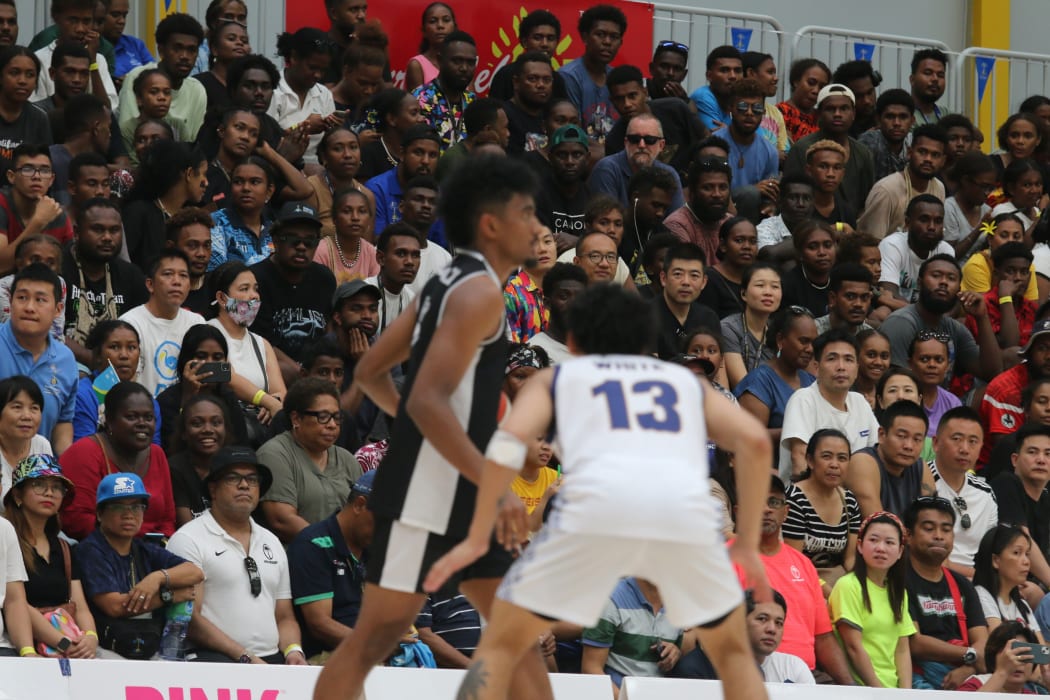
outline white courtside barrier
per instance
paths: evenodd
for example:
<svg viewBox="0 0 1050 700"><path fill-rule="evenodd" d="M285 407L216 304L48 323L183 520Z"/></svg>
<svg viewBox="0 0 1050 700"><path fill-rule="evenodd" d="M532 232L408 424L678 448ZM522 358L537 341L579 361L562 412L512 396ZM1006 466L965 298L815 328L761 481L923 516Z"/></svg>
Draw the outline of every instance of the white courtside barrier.
<svg viewBox="0 0 1050 700"><path fill-rule="evenodd" d="M969 696L955 691L909 690L856 687L851 687L792 684L766 684L770 700L858 700L918 700L922 698L929 700L957 700ZM721 685L718 681L709 681L647 678L626 678L617 700L723 700ZM978 696L982 698L1006 698L1011 696L997 693L986 694Z"/></svg>

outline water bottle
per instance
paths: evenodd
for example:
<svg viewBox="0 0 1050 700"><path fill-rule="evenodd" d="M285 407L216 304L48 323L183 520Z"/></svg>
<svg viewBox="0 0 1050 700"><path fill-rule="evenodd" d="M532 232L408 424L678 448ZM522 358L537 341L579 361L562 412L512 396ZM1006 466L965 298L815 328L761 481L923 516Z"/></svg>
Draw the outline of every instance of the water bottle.
<svg viewBox="0 0 1050 700"><path fill-rule="evenodd" d="M163 630L159 653L162 659L172 661L185 661L185 640L189 626L193 608L193 601L186 601L169 606L167 610L167 620Z"/></svg>

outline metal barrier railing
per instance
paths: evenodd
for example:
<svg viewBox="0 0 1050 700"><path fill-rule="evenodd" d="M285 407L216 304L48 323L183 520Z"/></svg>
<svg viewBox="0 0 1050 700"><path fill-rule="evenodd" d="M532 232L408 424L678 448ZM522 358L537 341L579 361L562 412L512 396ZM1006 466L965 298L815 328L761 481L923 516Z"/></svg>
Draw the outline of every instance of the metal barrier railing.
<svg viewBox="0 0 1050 700"><path fill-rule="evenodd" d="M996 146L994 132L1012 112L1016 111L1027 96L1050 93L1050 55L1046 55L976 47L969 47L960 52L954 77L956 85L955 92L959 97L958 108L973 119L977 125L984 132L986 145ZM1006 91L1006 100L1002 99L1002 90ZM1003 64L1006 68L1004 77L1002 68Z"/></svg>
<svg viewBox="0 0 1050 700"><path fill-rule="evenodd" d="M805 26L797 32L792 43L791 59L814 57L824 61L833 70L841 63L854 60L869 60L884 78L878 92L897 87L910 90L909 80L911 59L917 50L928 48L936 48L950 55L953 53L947 44L936 40L896 35L856 31L820 26ZM953 107L960 101L956 92L956 84L951 75L957 70L950 62L945 95L940 102L946 106ZM781 71L787 73L787 65Z"/></svg>
<svg viewBox="0 0 1050 700"><path fill-rule="evenodd" d="M788 52L782 25L772 16L659 3L654 3L653 30L654 45L663 40L677 41L690 47L689 74L686 87L690 92L705 83L706 55L717 46L731 44L743 51L757 51L773 55L779 70L783 71L788 59Z"/></svg>

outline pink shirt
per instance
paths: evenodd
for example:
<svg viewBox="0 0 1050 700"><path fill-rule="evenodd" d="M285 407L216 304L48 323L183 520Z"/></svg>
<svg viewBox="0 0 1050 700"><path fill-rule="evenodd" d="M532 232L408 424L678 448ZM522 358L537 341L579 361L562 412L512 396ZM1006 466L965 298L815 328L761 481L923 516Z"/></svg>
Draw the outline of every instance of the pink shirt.
<svg viewBox="0 0 1050 700"><path fill-rule="evenodd" d="M419 54L409 58L409 63L414 60L420 65L423 73L423 79L421 85L425 85L438 77L439 70L424 54Z"/></svg>
<svg viewBox="0 0 1050 700"><path fill-rule="evenodd" d="M771 587L784 595L788 610L785 621L783 639L777 651L800 657L812 671L816 667L815 650L815 636L832 632L832 626L815 567L805 555L782 542L779 552L774 556L761 555ZM735 566L741 585L745 585L741 570Z"/></svg>

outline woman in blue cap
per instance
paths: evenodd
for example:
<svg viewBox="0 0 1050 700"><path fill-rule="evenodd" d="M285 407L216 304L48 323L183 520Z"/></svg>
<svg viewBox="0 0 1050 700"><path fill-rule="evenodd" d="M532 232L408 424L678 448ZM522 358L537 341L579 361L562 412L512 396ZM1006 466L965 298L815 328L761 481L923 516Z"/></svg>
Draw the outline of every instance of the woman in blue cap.
<svg viewBox="0 0 1050 700"><path fill-rule="evenodd" d="M155 612L171 604L194 600L196 593L195 586L204 579L200 568L158 545L137 538L150 496L139 476L128 471L106 475L99 483L96 494L96 511L98 527L75 548L75 563L83 573L82 583L89 606L97 622L101 646L130 659L150 659L158 650L165 616Z"/></svg>
<svg viewBox="0 0 1050 700"><path fill-rule="evenodd" d="M13 486L4 497L4 515L14 526L28 576L25 585L27 602L36 611L61 607L75 623L82 635L75 639L67 638L41 614L30 614L34 641L58 650L61 655L71 658L95 658L98 641L95 622L87 604L80 581L72 572L70 547L58 537L61 528L58 513L64 502L72 497L75 485L64 475L56 459L50 455L41 454L28 456L19 463L13 473Z"/></svg>

